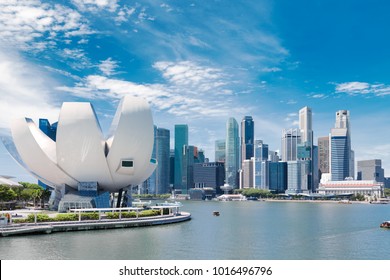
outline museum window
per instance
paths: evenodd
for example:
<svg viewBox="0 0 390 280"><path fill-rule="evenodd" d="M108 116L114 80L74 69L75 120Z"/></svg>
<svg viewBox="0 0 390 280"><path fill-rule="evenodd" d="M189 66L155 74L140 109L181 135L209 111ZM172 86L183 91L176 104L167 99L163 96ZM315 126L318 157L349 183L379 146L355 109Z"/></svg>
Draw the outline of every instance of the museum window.
<svg viewBox="0 0 390 280"><path fill-rule="evenodd" d="M131 160L123 160L122 163L122 167L133 167L133 161Z"/></svg>

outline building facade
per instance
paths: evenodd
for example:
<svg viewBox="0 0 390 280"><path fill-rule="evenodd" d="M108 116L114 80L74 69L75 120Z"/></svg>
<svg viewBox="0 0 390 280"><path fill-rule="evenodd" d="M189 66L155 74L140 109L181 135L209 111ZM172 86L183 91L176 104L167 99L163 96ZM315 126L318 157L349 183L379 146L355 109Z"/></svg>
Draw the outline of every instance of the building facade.
<svg viewBox="0 0 390 280"><path fill-rule="evenodd" d="M313 142L312 118L312 109L307 106L299 110L299 127L301 135L301 143L305 144L308 146L312 146Z"/></svg>
<svg viewBox="0 0 390 280"><path fill-rule="evenodd" d="M254 157L251 159L255 162L253 162L253 169L254 167L253 173L254 177L253 182L254 188L263 189L268 189L269 185L269 173L268 166L269 168L268 153L268 144L264 144L262 140L255 140L254 149Z"/></svg>
<svg viewBox="0 0 390 280"><path fill-rule="evenodd" d="M274 193L284 193L287 189L287 162L269 162L269 190Z"/></svg>
<svg viewBox="0 0 390 280"><path fill-rule="evenodd" d="M182 174L184 163L183 157L184 151L184 147L189 145L188 144L188 125L184 124L177 124L179 125L175 125L175 136L174 134L175 140L174 146L175 148L175 155L174 160L175 158L174 171L174 188L177 189L186 189L187 186L183 186L183 172Z"/></svg>
<svg viewBox="0 0 390 280"><path fill-rule="evenodd" d="M330 169L329 168L330 164L329 159L330 161L330 149L329 136L324 136L326 137L319 137L318 140L318 163L319 173L319 177L321 177L321 174L326 173L330 173Z"/></svg>
<svg viewBox="0 0 390 280"><path fill-rule="evenodd" d="M357 162L357 180L374 180L377 182L384 182L384 170L382 167L382 163L380 159L374 159L372 160L362 160Z"/></svg>
<svg viewBox="0 0 390 280"><path fill-rule="evenodd" d="M233 118L229 118L226 124L226 151L225 156L226 154L225 161L225 181L231 188L235 189L239 188L238 172L239 168L239 144L240 146L239 137L239 130L237 121Z"/></svg>
<svg viewBox="0 0 390 280"><path fill-rule="evenodd" d="M183 149L183 158L182 179L182 184L181 193L183 194L187 194L189 189L193 188L194 186L194 171L195 157L197 149L195 146L190 145L188 146L184 146Z"/></svg>
<svg viewBox="0 0 390 280"><path fill-rule="evenodd" d="M281 151L281 155L282 161L296 161L297 159L297 148L299 143L300 145L301 141L301 137L299 129L286 129L282 131Z"/></svg>
<svg viewBox="0 0 390 280"><path fill-rule="evenodd" d="M307 175L310 171L310 161L306 160L299 160L297 161L291 161L287 162L287 172L288 176L286 193L290 194L294 194L307 193L310 191L310 184L311 186L310 177Z"/></svg>
<svg viewBox="0 0 390 280"><path fill-rule="evenodd" d="M156 156L158 163L156 170L156 194L164 194L170 192L170 184L169 180L170 170L170 130L162 128L157 128L155 142Z"/></svg>
<svg viewBox="0 0 390 280"><path fill-rule="evenodd" d="M196 163L194 166L194 188L213 188L217 194L221 194L221 186L223 186L225 178L225 170L224 163L220 162L211 162L209 163Z"/></svg>
<svg viewBox="0 0 390 280"><path fill-rule="evenodd" d="M351 148L350 120L349 111L345 110L341 110L336 112L336 117L335 128L331 129L330 144L330 154L331 158L330 163L330 170L332 181L339 181L344 180L348 178L354 177L354 155Z"/></svg>
<svg viewBox="0 0 390 280"><path fill-rule="evenodd" d="M373 199L383 197L384 191L384 184L381 182L377 182L373 180L345 180L341 181L335 181L321 182L319 185L318 193L324 195L348 195L355 194L353 195L359 194L369 196Z"/></svg>
<svg viewBox="0 0 390 280"><path fill-rule="evenodd" d="M241 124L241 153L242 161L251 159L254 155L254 122L252 117L250 116L245 116L242 121Z"/></svg>
<svg viewBox="0 0 390 280"><path fill-rule="evenodd" d="M254 186L254 176L253 172L254 168L253 166L254 164L254 160L250 159L246 160L244 160L242 164L241 174L240 178L241 176L240 188L253 188Z"/></svg>
<svg viewBox="0 0 390 280"><path fill-rule="evenodd" d="M226 140L224 139L222 140L216 140L215 143L215 162L225 162L226 154Z"/></svg>

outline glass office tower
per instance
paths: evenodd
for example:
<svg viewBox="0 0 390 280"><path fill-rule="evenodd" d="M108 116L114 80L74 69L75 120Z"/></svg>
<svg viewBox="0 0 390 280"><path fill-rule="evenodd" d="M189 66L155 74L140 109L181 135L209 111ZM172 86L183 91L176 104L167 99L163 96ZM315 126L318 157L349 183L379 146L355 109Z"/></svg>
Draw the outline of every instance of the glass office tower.
<svg viewBox="0 0 390 280"><path fill-rule="evenodd" d="M227 184L233 188L238 188L239 186L238 178L239 162L239 141L238 124L235 118L229 118L226 124L226 142L225 165L225 180L226 184Z"/></svg>

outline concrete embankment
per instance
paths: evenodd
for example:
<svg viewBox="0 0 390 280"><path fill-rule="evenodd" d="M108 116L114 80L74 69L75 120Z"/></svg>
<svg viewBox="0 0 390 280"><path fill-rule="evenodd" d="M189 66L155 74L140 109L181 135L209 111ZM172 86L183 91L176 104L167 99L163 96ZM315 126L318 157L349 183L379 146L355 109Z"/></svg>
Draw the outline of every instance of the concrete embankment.
<svg viewBox="0 0 390 280"><path fill-rule="evenodd" d="M186 212L181 212L181 215L171 215L150 217L134 219L105 219L93 221L63 222L38 223L34 224L15 224L6 226L0 228L0 236L4 237L18 235L28 234L47 233L73 231L90 230L109 229L133 227L150 226L168 224L187 221L191 219L191 214Z"/></svg>

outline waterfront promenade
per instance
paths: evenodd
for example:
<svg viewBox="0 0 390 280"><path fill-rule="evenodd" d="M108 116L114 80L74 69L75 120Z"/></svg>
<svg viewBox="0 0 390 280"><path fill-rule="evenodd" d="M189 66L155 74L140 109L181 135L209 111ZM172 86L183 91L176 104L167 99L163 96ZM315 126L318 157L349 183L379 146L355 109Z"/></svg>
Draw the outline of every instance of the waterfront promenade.
<svg viewBox="0 0 390 280"><path fill-rule="evenodd" d="M57 232L77 231L88 230L110 229L134 227L151 226L175 223L187 221L191 219L191 214L187 212L182 212L179 214L173 214L157 216L133 218L107 219L79 221L53 222L28 223L24 224L11 224L0 227L0 236L4 237L16 235L29 234L45 233L47 234Z"/></svg>

